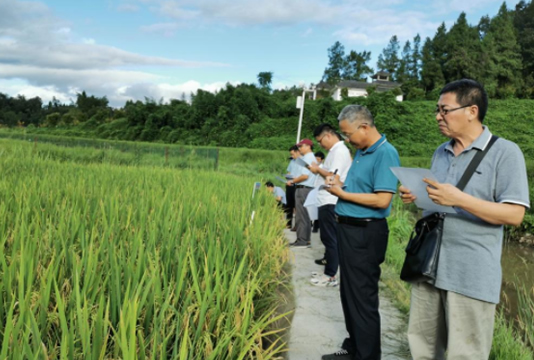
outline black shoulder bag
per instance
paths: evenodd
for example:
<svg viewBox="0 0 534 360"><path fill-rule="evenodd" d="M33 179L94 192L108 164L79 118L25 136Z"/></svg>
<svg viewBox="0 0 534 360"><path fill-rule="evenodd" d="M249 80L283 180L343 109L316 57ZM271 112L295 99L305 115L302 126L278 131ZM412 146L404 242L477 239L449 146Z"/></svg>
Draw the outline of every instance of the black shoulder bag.
<svg viewBox="0 0 534 360"><path fill-rule="evenodd" d="M400 278L405 281L410 282L420 282L436 279L437 270L445 217L447 213L434 213L420 219L416 224L406 248L406 257L401 271ZM476 154L471 161L456 187L463 191L474 172L484 157L498 137L493 135L485 149Z"/></svg>

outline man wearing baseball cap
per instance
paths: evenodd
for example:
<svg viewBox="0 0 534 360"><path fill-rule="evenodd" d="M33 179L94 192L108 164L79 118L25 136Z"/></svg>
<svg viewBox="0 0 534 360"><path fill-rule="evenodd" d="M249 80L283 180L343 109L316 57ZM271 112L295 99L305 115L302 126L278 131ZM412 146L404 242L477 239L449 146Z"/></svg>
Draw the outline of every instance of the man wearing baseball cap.
<svg viewBox="0 0 534 360"><path fill-rule="evenodd" d="M311 246L311 220L308 212L304 205L306 199L309 193L313 188L315 181L316 175L311 172L307 166L301 166L301 171L299 176L287 182L287 185L294 185L296 189L295 198L295 210L296 208L295 220L297 237L296 241L290 244L291 247L298 248L307 248ZM302 156L301 158L305 163L310 164L314 163L316 160L313 153L313 142L309 139L303 139L297 144L299 151Z"/></svg>

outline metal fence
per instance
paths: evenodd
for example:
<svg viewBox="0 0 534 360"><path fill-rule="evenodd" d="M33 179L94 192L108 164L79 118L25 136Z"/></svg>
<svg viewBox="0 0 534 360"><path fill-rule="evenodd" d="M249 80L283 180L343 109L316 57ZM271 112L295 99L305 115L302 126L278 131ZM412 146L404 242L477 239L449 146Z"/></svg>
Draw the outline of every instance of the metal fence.
<svg viewBox="0 0 534 360"><path fill-rule="evenodd" d="M20 140L32 142L35 148L40 144L51 144L56 146L73 148L77 147L100 150L103 153L102 160L111 161L114 157L121 160L122 163L130 161L133 164L162 166L166 166L178 168L194 168L210 170L218 170L219 162L219 148L207 148L168 144L148 143L92 139L25 133L19 133L11 131L0 131L0 138ZM53 156L51 149L47 154ZM123 156L120 154L129 154L129 156Z"/></svg>

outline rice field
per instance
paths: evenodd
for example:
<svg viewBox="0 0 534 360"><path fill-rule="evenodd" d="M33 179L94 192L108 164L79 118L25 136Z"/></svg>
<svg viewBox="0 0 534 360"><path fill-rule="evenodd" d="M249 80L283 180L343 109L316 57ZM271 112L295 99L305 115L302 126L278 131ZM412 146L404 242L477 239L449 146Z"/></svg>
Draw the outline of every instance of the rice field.
<svg viewBox="0 0 534 360"><path fill-rule="evenodd" d="M0 140L0 288L0 359L274 359L285 347L272 324L285 314L276 315L276 289L282 282L288 254L283 235L284 222L271 196L262 191L251 199L254 178L197 170L180 170L158 167L121 166L99 163L79 164L36 156L32 145L10 140Z"/></svg>

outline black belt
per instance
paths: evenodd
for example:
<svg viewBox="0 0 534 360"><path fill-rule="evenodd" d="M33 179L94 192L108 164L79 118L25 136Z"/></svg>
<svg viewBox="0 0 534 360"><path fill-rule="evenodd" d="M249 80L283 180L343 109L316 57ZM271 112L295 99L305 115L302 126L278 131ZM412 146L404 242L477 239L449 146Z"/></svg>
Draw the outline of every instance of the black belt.
<svg viewBox="0 0 534 360"><path fill-rule="evenodd" d="M309 189L313 188L308 186L302 185L295 185L295 188L298 188L296 189L301 188L311 188Z"/></svg>
<svg viewBox="0 0 534 360"><path fill-rule="evenodd" d="M370 222L374 222L384 220L384 218L359 218L343 216L336 216L337 222L341 224L347 224L347 225L363 227L367 226Z"/></svg>

